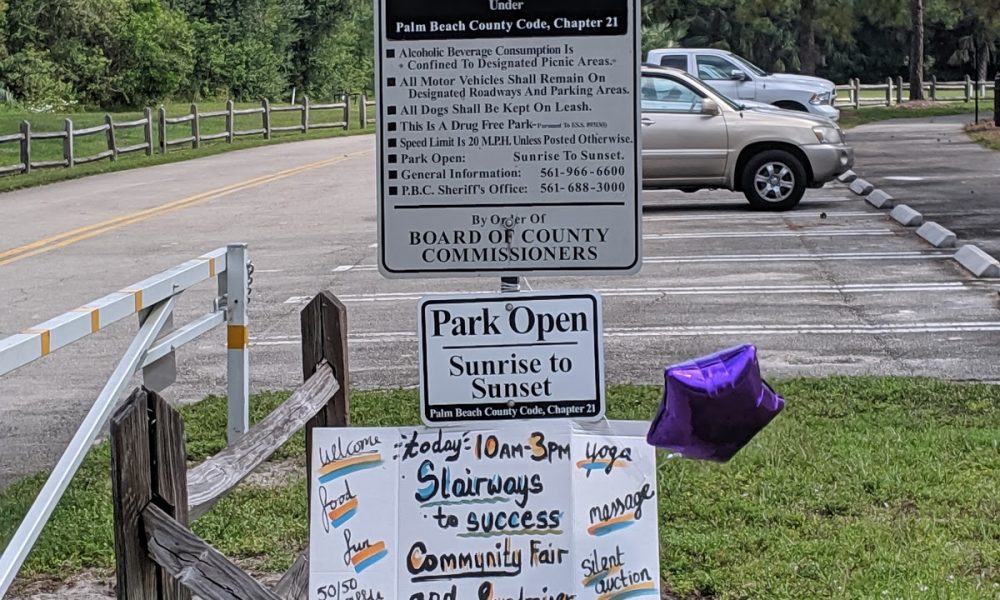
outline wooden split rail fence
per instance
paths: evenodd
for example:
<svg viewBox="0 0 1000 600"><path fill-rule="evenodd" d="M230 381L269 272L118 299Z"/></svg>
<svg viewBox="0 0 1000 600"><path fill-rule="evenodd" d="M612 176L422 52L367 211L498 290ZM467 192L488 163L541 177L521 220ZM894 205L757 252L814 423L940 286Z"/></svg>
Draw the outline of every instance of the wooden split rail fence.
<svg viewBox="0 0 1000 600"><path fill-rule="evenodd" d="M305 381L288 400L230 446L190 470L186 465L184 423L180 415L159 395L144 388L136 389L111 419L112 476L118 599L123 600L189 600L194 593L203 600L295 600L307 598L308 554L303 552L273 588L265 587L190 530L188 526L268 458L297 431L305 426L308 449L314 427L348 426L349 390L346 307L327 291L316 296L301 312L303 371ZM307 473L313 468L307 451Z"/></svg>
<svg viewBox="0 0 1000 600"><path fill-rule="evenodd" d="M848 84L837 86L838 94L837 107L858 108L864 107L901 105L911 100L909 93L909 84L901 77L889 78L883 84L862 84L859 79L852 79ZM963 81L954 81L940 82L933 75L924 85L927 100L934 102L972 102L975 98L976 84L969 76ZM981 100L992 99L988 92L995 91L995 81L981 81L979 85L979 96ZM880 92L878 95L870 92Z"/></svg>
<svg viewBox="0 0 1000 600"><path fill-rule="evenodd" d="M348 129L351 124L352 96L344 94L338 103L311 104L307 96L298 104L273 106L265 99L259 107L237 108L232 100L228 101L225 109L216 111L199 111L197 104L191 104L189 113L171 117L162 105L156 112L146 107L143 118L131 121L116 122L111 115L105 115L104 124L76 130L71 119L65 119L63 131L47 132L33 131L29 121L23 121L18 133L0 136L0 144L17 143L20 147L19 162L11 165L0 166L0 175L16 173L29 173L33 170L51 168L68 168L105 159L115 161L122 155L142 151L149 157L157 147L164 154L172 147L187 146L197 149L203 142L221 140L231 143L239 137L258 136L269 141L274 133L305 133L321 129ZM32 141L63 140L62 159L40 161L32 159ZM106 149L90 156L75 156L75 140L89 136L103 136L106 140ZM363 94L357 94L358 117L357 126L362 129L375 123L375 102ZM142 127L142 143L119 146L117 131ZM272 125L272 114L298 112L300 116L296 125ZM250 129L237 129L237 116L260 115L260 126ZM202 133L202 126L205 119L225 119L224 130L216 133ZM168 126L190 124L190 133L184 137L170 138ZM339 111L342 117L336 121L316 122L315 112ZM154 139L154 125L157 135Z"/></svg>

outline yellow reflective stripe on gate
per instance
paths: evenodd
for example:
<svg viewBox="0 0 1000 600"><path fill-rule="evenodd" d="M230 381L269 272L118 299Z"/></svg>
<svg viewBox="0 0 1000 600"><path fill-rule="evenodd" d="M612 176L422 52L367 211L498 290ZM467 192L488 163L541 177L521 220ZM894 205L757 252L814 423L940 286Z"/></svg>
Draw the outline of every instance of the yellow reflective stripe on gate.
<svg viewBox="0 0 1000 600"><path fill-rule="evenodd" d="M249 340L249 333L248 326L244 325L229 325L227 329L227 347L231 350L243 350L248 346Z"/></svg>

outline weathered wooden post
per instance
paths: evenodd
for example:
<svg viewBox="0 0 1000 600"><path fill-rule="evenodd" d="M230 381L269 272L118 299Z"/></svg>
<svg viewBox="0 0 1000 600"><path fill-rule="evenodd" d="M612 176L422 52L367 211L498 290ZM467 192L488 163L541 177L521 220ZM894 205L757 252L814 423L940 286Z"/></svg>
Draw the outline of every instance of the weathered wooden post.
<svg viewBox="0 0 1000 600"><path fill-rule="evenodd" d="M896 90L897 105L903 104L903 96L904 84L902 76L898 76L896 81L897 85Z"/></svg>
<svg viewBox="0 0 1000 600"><path fill-rule="evenodd" d="M993 93L994 97L994 123L996 127L1000 127L1000 70L998 70L995 77Z"/></svg>
<svg viewBox="0 0 1000 600"><path fill-rule="evenodd" d="M964 91L964 102L968 103L971 101L973 93L972 85L972 81L969 75L966 73L964 83L965 84Z"/></svg>
<svg viewBox="0 0 1000 600"><path fill-rule="evenodd" d="M886 93L885 98L887 107L891 107L893 99L893 81L891 77L887 77L886 84Z"/></svg>
<svg viewBox="0 0 1000 600"><path fill-rule="evenodd" d="M160 152L166 154L168 146L167 141L167 135L166 112L165 108L162 104L158 110L158 128Z"/></svg>
<svg viewBox="0 0 1000 600"><path fill-rule="evenodd" d="M301 113L301 124L303 133L309 133L309 118L310 106L309 99L307 95L303 95L303 101Z"/></svg>
<svg viewBox="0 0 1000 600"><path fill-rule="evenodd" d="M933 102L937 100L937 79L936 75L932 75L930 83L930 100Z"/></svg>
<svg viewBox="0 0 1000 600"><path fill-rule="evenodd" d="M312 473L311 452L307 450L312 448L312 429L316 427L345 427L349 425L350 388L348 352L348 323L346 306L328 291L322 291L300 313L303 370L304 379L308 380L323 361L329 362L340 385L338 391L328 399L325 406L306 424L307 473Z"/></svg>
<svg viewBox="0 0 1000 600"><path fill-rule="evenodd" d="M859 78L855 78L853 81L854 107L855 109L859 109L861 105L861 82Z"/></svg>
<svg viewBox="0 0 1000 600"><path fill-rule="evenodd" d="M226 106L226 126L227 138L226 136L227 143L233 143L234 139L235 125L234 103L232 99L228 99Z"/></svg>
<svg viewBox="0 0 1000 600"><path fill-rule="evenodd" d="M264 140L271 140L272 135L271 130L271 109L269 100L265 98L262 101L262 125L264 132Z"/></svg>
<svg viewBox="0 0 1000 600"><path fill-rule="evenodd" d="M368 97L363 92L358 95L358 125L363 129L368 126Z"/></svg>
<svg viewBox="0 0 1000 600"><path fill-rule="evenodd" d="M64 121L64 128L65 136L63 140L63 154L67 169L73 167L75 162L74 157L74 139L73 124L71 119L67 118Z"/></svg>
<svg viewBox="0 0 1000 600"><path fill-rule="evenodd" d="M190 107L191 117L192 115L191 124L192 148L197 150L200 146L200 124L197 104L192 103Z"/></svg>
<svg viewBox="0 0 1000 600"><path fill-rule="evenodd" d="M143 387L134 391L111 419L112 479L116 560L117 596L120 600L188 600L191 594L149 556L142 513L151 505L157 506L182 525L188 525L188 504L184 429L181 417L163 398Z"/></svg>
<svg viewBox="0 0 1000 600"><path fill-rule="evenodd" d="M20 160L23 166L21 171L26 174L31 172L31 125L29 121L25 120L21 124L20 131L21 135L20 146Z"/></svg>
<svg viewBox="0 0 1000 600"><path fill-rule="evenodd" d="M107 141L108 149L111 153L110 158L111 161L117 161L118 155L114 125L112 116L109 114L105 114L105 123L107 127Z"/></svg>
<svg viewBox="0 0 1000 600"><path fill-rule="evenodd" d="M343 112L343 129L346 130L349 128L350 110L349 111L350 101L350 94L342 94L342 101L344 105Z"/></svg>
<svg viewBox="0 0 1000 600"><path fill-rule="evenodd" d="M152 110L150 107L146 107L144 113L145 121L143 125L144 141L146 145L145 150L146 156L152 156L153 152L153 123Z"/></svg>

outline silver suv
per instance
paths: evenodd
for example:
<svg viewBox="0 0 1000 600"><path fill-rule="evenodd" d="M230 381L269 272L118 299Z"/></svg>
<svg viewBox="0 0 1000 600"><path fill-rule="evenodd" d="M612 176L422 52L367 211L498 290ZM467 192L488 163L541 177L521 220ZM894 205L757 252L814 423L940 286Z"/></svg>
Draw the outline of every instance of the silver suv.
<svg viewBox="0 0 1000 600"><path fill-rule="evenodd" d="M787 210L798 204L807 187L820 187L854 165L854 151L845 143L842 130L831 120L806 113L772 108L751 108L732 100L705 83L680 70L643 66L641 81L641 115L643 187L680 189L686 191L710 188L722 188L742 192L754 208L765 210Z"/></svg>
<svg viewBox="0 0 1000 600"><path fill-rule="evenodd" d="M840 112L835 106L836 88L831 81L811 76L769 73L731 52L713 49L692 49L673 48L651 50L647 56L647 63L654 65L680 69L706 82L733 100L745 102L758 102L786 109L808 112L834 120L839 120Z"/></svg>

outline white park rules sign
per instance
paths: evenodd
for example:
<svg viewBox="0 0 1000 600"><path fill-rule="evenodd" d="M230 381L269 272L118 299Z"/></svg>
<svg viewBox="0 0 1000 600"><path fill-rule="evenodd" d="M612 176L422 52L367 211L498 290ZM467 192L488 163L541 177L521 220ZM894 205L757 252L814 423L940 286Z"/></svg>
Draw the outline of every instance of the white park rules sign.
<svg viewBox="0 0 1000 600"><path fill-rule="evenodd" d="M600 296L594 292L568 291L564 292L524 293L485 296L465 295L424 297L418 304L419 363L422 419L427 425L474 421L566 418L592 420L603 418L605 412L602 305Z"/></svg>
<svg viewBox="0 0 1000 600"><path fill-rule="evenodd" d="M490 276L584 273L628 274L641 267L641 148L639 142L639 28L635 0L376 0L378 86L379 264L383 275L396 278L468 275Z"/></svg>

